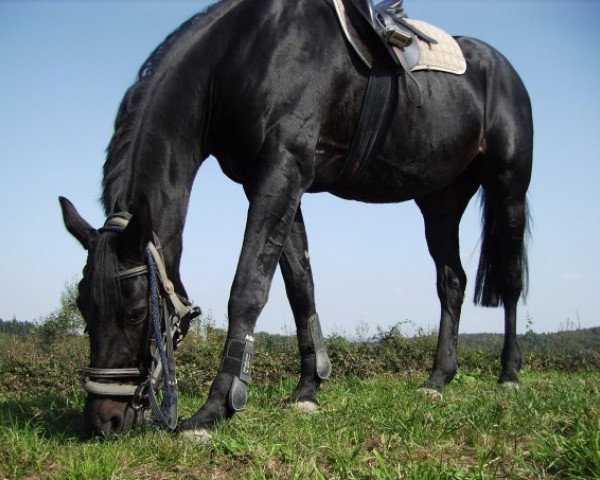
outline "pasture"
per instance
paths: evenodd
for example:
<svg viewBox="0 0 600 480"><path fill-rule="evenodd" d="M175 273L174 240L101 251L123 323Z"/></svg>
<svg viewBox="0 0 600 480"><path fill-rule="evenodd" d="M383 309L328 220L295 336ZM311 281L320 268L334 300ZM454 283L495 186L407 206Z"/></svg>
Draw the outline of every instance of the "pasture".
<svg viewBox="0 0 600 480"><path fill-rule="evenodd" d="M3 334L0 344L0 478L58 479L279 478L425 478L598 478L600 474L600 375L597 352L583 349L581 357L525 348L525 366L519 391L497 387L493 352L467 345L461 351L462 365L456 380L445 389L443 399L435 401L419 393L416 388L426 377L426 369L436 341L430 334L409 339L392 330L369 342L353 343L336 336L327 340L334 367L333 379L325 383L320 396L321 410L304 414L281 404L295 383L296 357L291 336L258 335L255 373L247 411L218 426L210 445L194 445L181 437L148 427L113 440L82 440L79 433L84 395L78 385L78 370L87 360L86 338L76 336L64 337L43 346L33 335L25 339ZM183 415L189 415L205 397L224 332L210 327L202 340L193 333L177 354Z"/></svg>

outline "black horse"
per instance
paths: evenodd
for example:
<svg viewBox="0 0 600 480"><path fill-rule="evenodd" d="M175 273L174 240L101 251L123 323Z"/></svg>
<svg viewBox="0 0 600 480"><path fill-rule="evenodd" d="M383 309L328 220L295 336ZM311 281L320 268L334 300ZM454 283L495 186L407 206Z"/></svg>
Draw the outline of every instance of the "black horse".
<svg viewBox="0 0 600 480"><path fill-rule="evenodd" d="M179 275L183 230L194 176L208 155L216 157L225 175L243 186L249 202L246 229L228 305L229 324L223 360L204 406L180 427L184 429L209 428L244 406L252 349L252 332L267 298L275 269L279 263L295 319L301 359L300 380L289 400L316 402L315 394L331 368L323 346L315 303L305 228L300 206L303 193L328 191L342 198L374 203L416 201L424 217L426 241L437 270L437 289L441 307L439 339L432 371L424 387L439 390L452 379L457 369L457 336L466 280L459 256L459 222L469 200L482 188L483 230L474 301L484 306L505 306L505 335L499 382L516 382L522 360L516 338L516 308L527 281L525 239L528 219L526 196L531 174L533 126L529 96L516 72L502 55L481 41L463 37L457 39L469 65L464 76L428 71L413 73L423 95L419 108L400 87L394 118L385 140L362 177L339 183L338 179L355 130L369 71L344 41L331 0L224 0L179 26L150 56L122 100L104 167L102 199L106 213L130 212L133 218L124 229L90 227L68 200L60 198L66 227L88 251L78 303L87 324L91 346L90 368L108 372L144 368L148 319L149 280L143 275L121 275L143 266L145 245L159 238L166 271L180 298L187 296ZM125 431L132 425L131 397L89 393L86 405L86 420L91 429L103 434Z"/></svg>

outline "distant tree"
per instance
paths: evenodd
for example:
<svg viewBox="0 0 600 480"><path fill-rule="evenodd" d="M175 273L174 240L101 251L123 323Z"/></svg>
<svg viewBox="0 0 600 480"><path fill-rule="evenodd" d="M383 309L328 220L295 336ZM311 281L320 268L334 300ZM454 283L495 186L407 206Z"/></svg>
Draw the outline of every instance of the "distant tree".
<svg viewBox="0 0 600 480"><path fill-rule="evenodd" d="M36 329L36 325L32 322L26 321L18 321L14 315L11 320L7 321L0 319L0 332L24 337Z"/></svg>

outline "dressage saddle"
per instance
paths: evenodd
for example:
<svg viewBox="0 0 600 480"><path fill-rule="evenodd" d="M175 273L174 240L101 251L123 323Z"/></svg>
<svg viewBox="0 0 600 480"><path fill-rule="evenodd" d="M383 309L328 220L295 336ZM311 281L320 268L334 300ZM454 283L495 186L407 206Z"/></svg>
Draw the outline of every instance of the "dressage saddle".
<svg viewBox="0 0 600 480"><path fill-rule="evenodd" d="M350 15L352 23L361 30L357 23L364 22L367 27L373 31L382 44L385 51L389 53L391 59L406 72L410 72L413 67L419 63L419 49L417 45L417 39L430 44L437 44L436 40L417 28L414 24L409 23L403 7L403 0L385 0L375 5L372 0L350 0L356 8L363 19Z"/></svg>

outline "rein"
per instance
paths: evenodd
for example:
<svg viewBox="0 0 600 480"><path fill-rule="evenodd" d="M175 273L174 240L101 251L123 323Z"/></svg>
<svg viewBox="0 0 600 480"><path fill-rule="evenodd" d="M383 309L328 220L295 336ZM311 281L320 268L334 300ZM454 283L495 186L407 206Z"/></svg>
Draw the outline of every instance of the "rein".
<svg viewBox="0 0 600 480"><path fill-rule="evenodd" d="M154 234L154 241L149 242L145 251L145 265L135 267L119 272L116 277L120 280L148 274L150 313L152 334L149 338L150 365L143 371L138 368L96 368L88 367L83 369L81 385L85 391L100 396L132 396L131 407L138 412L149 405L155 418L161 426L173 430L177 427L178 415L178 390L174 354L174 350L183 339L182 320L188 323L200 314L199 309L175 293L174 285L168 278L158 239ZM101 231L121 232L127 225L132 215L124 212L115 214L108 217ZM157 393L162 384L163 399L159 405Z"/></svg>

